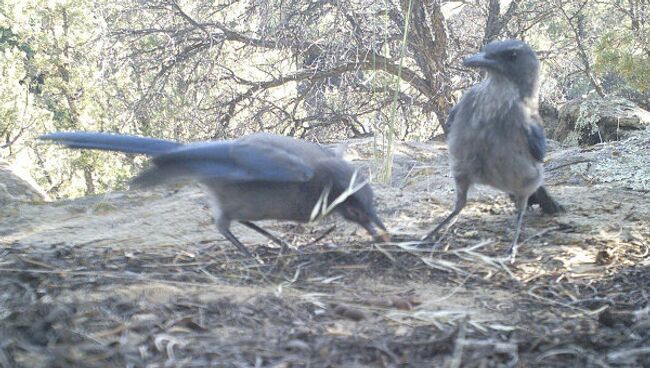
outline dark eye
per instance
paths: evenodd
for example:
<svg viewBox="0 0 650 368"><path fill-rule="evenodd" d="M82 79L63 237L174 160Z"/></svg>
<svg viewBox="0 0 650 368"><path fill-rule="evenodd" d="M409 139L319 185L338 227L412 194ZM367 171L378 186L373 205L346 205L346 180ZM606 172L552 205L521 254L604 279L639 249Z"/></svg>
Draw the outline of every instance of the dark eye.
<svg viewBox="0 0 650 368"><path fill-rule="evenodd" d="M518 52L513 50L505 53L505 57L509 60L512 61L516 60L518 56Z"/></svg>

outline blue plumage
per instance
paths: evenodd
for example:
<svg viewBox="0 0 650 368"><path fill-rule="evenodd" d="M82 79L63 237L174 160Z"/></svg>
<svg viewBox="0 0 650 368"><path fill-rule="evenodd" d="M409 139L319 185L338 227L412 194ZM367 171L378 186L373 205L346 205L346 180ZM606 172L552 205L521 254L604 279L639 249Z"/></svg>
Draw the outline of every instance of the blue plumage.
<svg viewBox="0 0 650 368"><path fill-rule="evenodd" d="M547 145L544 130L540 125L536 123L528 124L528 129L526 133L530 152L535 159L542 163L546 152Z"/></svg>
<svg viewBox="0 0 650 368"><path fill-rule="evenodd" d="M549 203L553 201L543 188L543 161L546 150L546 141L543 128L539 123L537 99L539 95L539 60L536 54L526 43L517 40L493 41L485 46L482 51L463 60L465 67L484 69L487 73L485 80L465 92L457 105L450 111L445 128L448 133L449 151L455 183L456 200L453 211L424 239L432 239L442 230L452 225L466 204L468 191L473 184L485 184L509 194L514 200L517 211L513 241L510 249L512 262L515 258L520 231L529 198L537 193Z"/></svg>
<svg viewBox="0 0 650 368"><path fill-rule="evenodd" d="M154 157L153 161L159 168L183 167L192 177L221 179L231 182L265 181L282 182L305 182L312 178L314 174L313 170L303 159L296 155L288 153L275 147L266 146L259 143L255 145L237 141L201 143L187 145L167 153Z"/></svg>
<svg viewBox="0 0 650 368"><path fill-rule="evenodd" d="M272 219L305 222L313 220L314 208L333 204L322 202L332 201L342 195L357 171L330 151L316 144L302 140L266 133L257 133L234 140L193 143L184 145L176 142L150 138L99 133L70 132L45 135L40 138L73 148L95 149L152 155L152 165L138 174L131 183L134 187L146 187L173 182L182 179L193 179L200 183L210 197L215 222L219 231L244 254L253 256L230 230L231 221L237 221L287 249L288 245L251 221ZM361 225L376 239L382 241L390 240L385 227L377 215L373 203L373 195L370 186L366 184L329 210L337 212L347 220ZM322 193L330 193L325 198Z"/></svg>
<svg viewBox="0 0 650 368"><path fill-rule="evenodd" d="M121 135L105 133L79 132L60 132L40 136L40 139L53 141L71 148L84 149L93 149L152 155L162 153L180 147L181 144L171 141L137 136Z"/></svg>
<svg viewBox="0 0 650 368"><path fill-rule="evenodd" d="M230 182L270 181L275 182L306 182L314 176L313 169L300 157L275 146L260 143L254 144L238 141L225 141L196 143L185 145L171 141L136 136L118 135L103 133L66 132L43 135L41 139L53 141L71 148L95 149L152 155L154 163L158 168L173 171L176 176L183 176L201 179L219 179Z"/></svg>

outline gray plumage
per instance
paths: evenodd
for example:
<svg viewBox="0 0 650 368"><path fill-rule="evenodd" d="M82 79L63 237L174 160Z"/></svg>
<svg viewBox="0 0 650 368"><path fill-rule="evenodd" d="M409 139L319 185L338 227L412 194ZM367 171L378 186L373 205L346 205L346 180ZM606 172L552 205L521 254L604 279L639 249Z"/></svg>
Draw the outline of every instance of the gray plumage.
<svg viewBox="0 0 650 368"><path fill-rule="evenodd" d="M48 140L71 148L116 151L152 155L152 165L133 179L133 184L142 187L163 184L184 178L191 178L200 182L210 197L215 220L218 230L245 255L252 255L230 231L231 221L237 221L258 232L284 247L285 243L251 222L268 219L307 222L311 220L313 208L329 187L328 202L332 202L348 188L355 170L333 152L313 143L287 137L263 133L254 134L236 140L194 143L185 145L175 142L150 138L102 133L69 132L44 135L41 139ZM346 219L362 226L378 240L389 240L385 227L377 215L373 203L373 194L369 184L365 184L333 209ZM360 184L363 179L359 176L356 181ZM378 232L375 225L383 231Z"/></svg>
<svg viewBox="0 0 650 368"><path fill-rule="evenodd" d="M455 183L456 198L453 211L432 231L424 239L431 239L442 229L452 225L465 205L469 188L474 184L488 185L512 195L516 208L516 219L514 237L510 250L512 262L516 255L518 237L529 198L535 194L547 200L551 197L543 187L543 160L546 149L546 144L543 127L538 111L539 61L535 53L526 43L516 40L491 42L481 52L464 60L464 66L487 70L487 78L465 92L458 104L451 110L446 124L449 129L448 142L451 165Z"/></svg>

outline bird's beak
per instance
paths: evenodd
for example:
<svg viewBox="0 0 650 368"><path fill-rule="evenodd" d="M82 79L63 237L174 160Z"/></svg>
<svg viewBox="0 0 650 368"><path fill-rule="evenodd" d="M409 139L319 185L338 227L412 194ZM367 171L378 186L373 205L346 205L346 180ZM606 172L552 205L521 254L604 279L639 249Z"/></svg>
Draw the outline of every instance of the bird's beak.
<svg viewBox="0 0 650 368"><path fill-rule="evenodd" d="M375 241L380 242L389 242L391 238L389 233L383 223L376 214L371 214L370 218L371 222L366 223L362 225L374 239ZM380 230L379 232L375 228L375 224Z"/></svg>
<svg viewBox="0 0 650 368"><path fill-rule="evenodd" d="M494 60L488 57L484 52L481 52L464 59L463 62L464 66L472 68L498 68L498 63Z"/></svg>

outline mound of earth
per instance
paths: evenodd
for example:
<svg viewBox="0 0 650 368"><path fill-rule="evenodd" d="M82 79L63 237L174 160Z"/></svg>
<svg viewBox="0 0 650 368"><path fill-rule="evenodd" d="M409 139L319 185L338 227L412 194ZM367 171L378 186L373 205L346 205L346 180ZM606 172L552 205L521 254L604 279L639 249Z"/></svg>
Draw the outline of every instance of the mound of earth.
<svg viewBox="0 0 650 368"><path fill-rule="evenodd" d="M14 168L13 168L6 162L0 159L0 205L4 206L14 202L27 202L42 201L47 199L47 195L31 177L19 172Z"/></svg>

